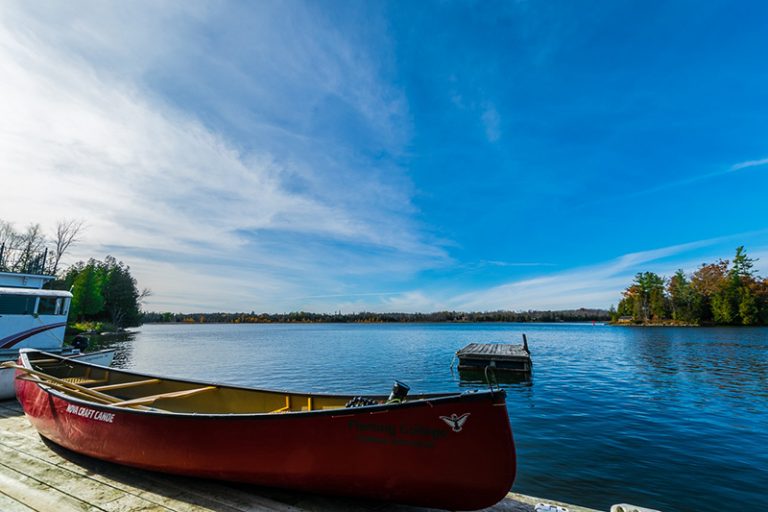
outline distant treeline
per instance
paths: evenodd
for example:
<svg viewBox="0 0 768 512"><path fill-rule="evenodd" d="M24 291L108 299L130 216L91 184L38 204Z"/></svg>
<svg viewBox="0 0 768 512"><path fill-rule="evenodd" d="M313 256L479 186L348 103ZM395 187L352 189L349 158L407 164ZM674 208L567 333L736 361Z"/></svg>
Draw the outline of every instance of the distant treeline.
<svg viewBox="0 0 768 512"><path fill-rule="evenodd" d="M719 259L716 263L704 264L690 275L679 269L670 279L651 272L637 273L633 283L623 292L623 296L612 318L620 323L637 323L644 324L665 323L697 325L768 325L768 280L758 276L753 268L755 260L747 256L743 246L736 248L736 253L732 261Z"/></svg>
<svg viewBox="0 0 768 512"><path fill-rule="evenodd" d="M580 308L575 310L545 311L536 311L532 310L523 312L510 311L476 312L471 313L451 311L445 311L429 313L383 313L363 312L347 314L336 313L332 314L302 312L304 311L278 314L256 313L197 313L193 314L148 312L143 313L143 323L431 323L454 322L574 322L607 321L611 319L609 310Z"/></svg>

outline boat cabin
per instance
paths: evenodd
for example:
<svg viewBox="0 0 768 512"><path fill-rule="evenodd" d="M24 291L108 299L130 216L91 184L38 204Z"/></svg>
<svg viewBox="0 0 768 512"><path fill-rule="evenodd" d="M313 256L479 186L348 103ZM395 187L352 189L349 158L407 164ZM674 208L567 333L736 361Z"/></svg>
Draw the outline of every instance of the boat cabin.
<svg viewBox="0 0 768 512"><path fill-rule="evenodd" d="M42 289L44 283L54 278L51 276L5 272L0 272L0 349L37 348L52 348L61 347L72 297L70 291Z"/></svg>

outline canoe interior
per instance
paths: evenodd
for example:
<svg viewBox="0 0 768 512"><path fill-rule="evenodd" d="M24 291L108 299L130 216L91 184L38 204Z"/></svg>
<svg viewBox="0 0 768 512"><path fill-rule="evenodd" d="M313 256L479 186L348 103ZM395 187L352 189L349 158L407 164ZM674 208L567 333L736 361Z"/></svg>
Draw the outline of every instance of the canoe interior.
<svg viewBox="0 0 768 512"><path fill-rule="evenodd" d="M111 406L178 413L221 414L279 414L337 409L343 409L353 396L317 394L262 390L165 378L139 374L67 360L48 353L31 351L24 354L28 367L65 382L75 384L95 393L98 402ZM94 394L88 395L81 391L66 389L50 384L53 388L80 399L93 400ZM452 395L419 395L407 397L408 401ZM378 404L386 404L387 396L366 396Z"/></svg>

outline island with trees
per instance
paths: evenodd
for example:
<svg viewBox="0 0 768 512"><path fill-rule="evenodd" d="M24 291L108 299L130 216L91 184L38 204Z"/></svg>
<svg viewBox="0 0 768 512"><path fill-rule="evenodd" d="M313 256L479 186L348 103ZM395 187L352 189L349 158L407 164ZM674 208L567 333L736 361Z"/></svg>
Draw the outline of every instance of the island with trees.
<svg viewBox="0 0 768 512"><path fill-rule="evenodd" d="M617 324L642 325L742 325L747 326L768 325L768 279L758 276L754 268L755 259L748 257L744 247L739 246L732 261L720 259L714 263L702 264L694 273L688 274L679 269L672 277L666 278L650 272L637 273L632 284L622 292L623 297L612 314L612 321Z"/></svg>

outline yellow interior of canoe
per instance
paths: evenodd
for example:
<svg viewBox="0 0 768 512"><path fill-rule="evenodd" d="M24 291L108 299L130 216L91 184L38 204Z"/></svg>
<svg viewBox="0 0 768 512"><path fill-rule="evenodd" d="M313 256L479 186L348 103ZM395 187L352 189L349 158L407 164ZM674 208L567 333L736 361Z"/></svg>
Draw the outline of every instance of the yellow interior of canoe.
<svg viewBox="0 0 768 512"><path fill-rule="evenodd" d="M155 409L173 412L220 414L239 413L283 413L344 408L350 396L333 396L253 390L141 376L101 367L92 367L50 358L30 359L33 369L42 373L26 375L25 380L39 380L53 388L79 398L120 407L144 409Z"/></svg>

